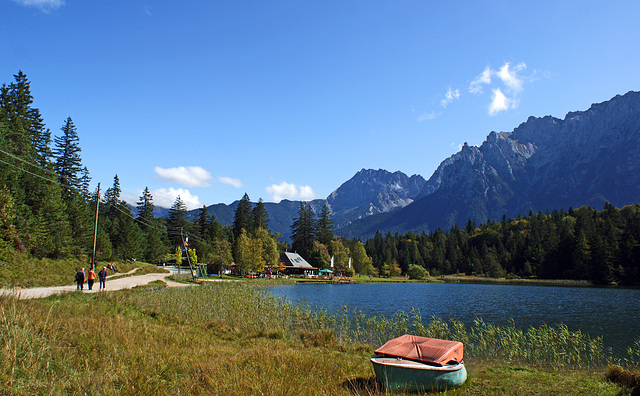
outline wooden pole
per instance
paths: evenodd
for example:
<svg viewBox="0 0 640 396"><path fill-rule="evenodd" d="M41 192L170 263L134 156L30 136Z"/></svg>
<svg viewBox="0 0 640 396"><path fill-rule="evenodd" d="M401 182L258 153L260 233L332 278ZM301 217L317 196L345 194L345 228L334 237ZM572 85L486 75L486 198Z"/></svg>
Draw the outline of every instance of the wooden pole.
<svg viewBox="0 0 640 396"><path fill-rule="evenodd" d="M99 203L100 195L100 184L99 182L97 187L96 202L96 210L95 217L94 234L93 245L92 260L91 267L94 271L95 269L95 265L96 243L97 236L98 216Z"/></svg>
<svg viewBox="0 0 640 396"><path fill-rule="evenodd" d="M185 239L183 235L183 230L181 226L181 237L183 245L185 248L185 254L186 252L188 262L192 276L193 280L195 281L196 278L194 273L192 265L190 261L188 250L188 245L189 244L185 243Z"/></svg>

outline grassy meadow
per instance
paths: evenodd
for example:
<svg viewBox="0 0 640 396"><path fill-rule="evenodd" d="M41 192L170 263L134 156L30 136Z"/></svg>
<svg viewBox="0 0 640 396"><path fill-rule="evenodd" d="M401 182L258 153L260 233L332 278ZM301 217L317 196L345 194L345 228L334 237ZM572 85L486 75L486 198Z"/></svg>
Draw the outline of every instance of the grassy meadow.
<svg viewBox="0 0 640 396"><path fill-rule="evenodd" d="M162 282L131 290L90 294L72 293L36 300L0 299L0 383L5 394L90 394L111 395L121 394L310 395L385 395L375 379L369 358L375 348L391 337L406 333L461 340L465 343L465 357L469 378L462 388L442 393L449 395L533 395L538 394L625 395L637 384L636 368L640 357L640 346L624 361L614 363L626 368L606 369L610 362L603 352L601 341L563 328L546 327L521 331L509 326L498 327L478 321L470 324L436 319L423 323L418 312L399 314L392 320L344 311L333 313L299 307L268 295L262 287L249 282L210 282L193 287L167 288Z"/></svg>

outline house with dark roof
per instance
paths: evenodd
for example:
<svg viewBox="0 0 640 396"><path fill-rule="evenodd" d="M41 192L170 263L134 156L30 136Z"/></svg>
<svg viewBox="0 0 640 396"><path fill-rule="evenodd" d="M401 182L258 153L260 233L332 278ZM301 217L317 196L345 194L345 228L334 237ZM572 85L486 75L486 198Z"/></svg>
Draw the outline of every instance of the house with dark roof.
<svg viewBox="0 0 640 396"><path fill-rule="evenodd" d="M318 274L318 268L312 266L297 253L283 252L280 256L278 264L279 264L279 270L282 270L285 274L290 275L305 275L310 276Z"/></svg>

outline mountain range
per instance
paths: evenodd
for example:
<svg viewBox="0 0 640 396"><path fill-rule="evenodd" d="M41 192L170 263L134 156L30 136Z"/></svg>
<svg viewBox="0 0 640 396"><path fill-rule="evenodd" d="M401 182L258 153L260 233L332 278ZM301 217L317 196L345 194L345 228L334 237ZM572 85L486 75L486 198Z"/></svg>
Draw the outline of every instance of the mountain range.
<svg viewBox="0 0 640 396"><path fill-rule="evenodd" d="M454 225L463 225L470 219L478 223L535 212L586 205L600 209L607 201L618 207L640 201L640 92L629 92L602 103L594 104L586 111L570 112L562 119L547 116L541 118L531 117L511 132L491 132L480 147L465 144L459 152L444 160L427 181L420 175L408 176L399 171L362 169L325 198L309 202L317 214L325 203L331 209L336 235L366 239L378 232L433 231L438 228L447 230ZM299 202L284 200L278 203L264 203L270 218L270 229L290 239L290 225L297 216ZM223 225L231 225L237 201L230 205L218 204L206 208Z"/></svg>

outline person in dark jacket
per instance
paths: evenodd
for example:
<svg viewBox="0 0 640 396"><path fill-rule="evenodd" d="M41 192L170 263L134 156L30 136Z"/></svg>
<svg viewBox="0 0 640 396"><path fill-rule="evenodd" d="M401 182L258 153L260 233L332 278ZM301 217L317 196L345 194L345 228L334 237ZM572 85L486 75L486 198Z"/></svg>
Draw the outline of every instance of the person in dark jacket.
<svg viewBox="0 0 640 396"><path fill-rule="evenodd" d="M99 283L99 290L106 289L106 280L107 274L106 267L102 267L104 268L98 273Z"/></svg>
<svg viewBox="0 0 640 396"><path fill-rule="evenodd" d="M77 285L77 290L83 290L83 288L85 277L84 268L81 268L76 274L75 278Z"/></svg>

